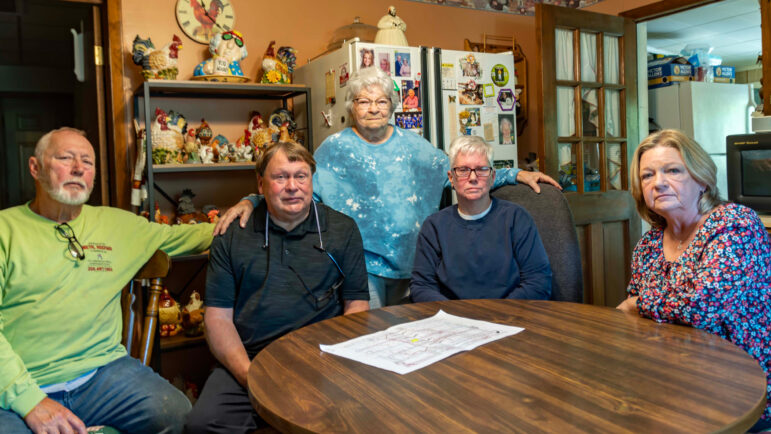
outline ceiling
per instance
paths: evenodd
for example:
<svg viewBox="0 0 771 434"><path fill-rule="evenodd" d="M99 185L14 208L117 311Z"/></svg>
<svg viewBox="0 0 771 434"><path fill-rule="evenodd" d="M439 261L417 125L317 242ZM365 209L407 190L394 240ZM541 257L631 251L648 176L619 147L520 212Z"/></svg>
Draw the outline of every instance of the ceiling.
<svg viewBox="0 0 771 434"><path fill-rule="evenodd" d="M758 0L726 0L653 20L647 22L648 51L669 54L678 54L687 44L705 44L714 48L710 54L720 56L723 65L734 66L738 69L748 69L755 65L757 57L761 52L761 20Z"/></svg>

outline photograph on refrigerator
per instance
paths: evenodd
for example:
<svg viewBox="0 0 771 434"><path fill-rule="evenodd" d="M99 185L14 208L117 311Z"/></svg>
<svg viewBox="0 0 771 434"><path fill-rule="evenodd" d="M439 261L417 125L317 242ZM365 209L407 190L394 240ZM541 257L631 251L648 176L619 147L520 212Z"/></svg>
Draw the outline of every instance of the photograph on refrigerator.
<svg viewBox="0 0 771 434"><path fill-rule="evenodd" d="M404 129L411 130L421 135L422 131L423 116L421 112L396 112L395 115L395 121L397 126Z"/></svg>
<svg viewBox="0 0 771 434"><path fill-rule="evenodd" d="M411 56L409 52L400 52L398 51L394 53L395 59L395 76L400 77L411 77L411 68L410 66Z"/></svg>
<svg viewBox="0 0 771 434"><path fill-rule="evenodd" d="M374 66L374 59L375 55L373 49L363 48L359 51L360 63L360 68L370 67Z"/></svg>
<svg viewBox="0 0 771 434"><path fill-rule="evenodd" d="M391 69L390 54L386 52L378 52L377 55L379 68L383 71L390 75L391 73Z"/></svg>
<svg viewBox="0 0 771 434"><path fill-rule="evenodd" d="M420 93L419 82L411 80L402 80L401 93L403 110L407 111L410 110L420 110Z"/></svg>
<svg viewBox="0 0 771 434"><path fill-rule="evenodd" d="M459 63L461 70L461 75L464 77L471 77L475 79L481 78L481 68L479 62L475 58L474 54L469 54L459 59Z"/></svg>
<svg viewBox="0 0 771 434"><path fill-rule="evenodd" d="M513 135L514 127L514 114L499 114L498 117L499 144L505 145L509 145L514 144L514 139Z"/></svg>
<svg viewBox="0 0 771 434"><path fill-rule="evenodd" d="M508 83L509 75L508 69L504 65L500 64L496 64L492 69L491 74L492 81L496 85L500 87L504 86Z"/></svg>
<svg viewBox="0 0 771 434"><path fill-rule="evenodd" d="M498 94L497 101L502 111L512 111L516 103L514 93L511 89L505 88L507 89L501 89Z"/></svg>
<svg viewBox="0 0 771 434"><path fill-rule="evenodd" d="M469 79L467 82L458 84L459 100L460 104L465 105L479 105L483 104L483 87L478 85L473 79Z"/></svg>

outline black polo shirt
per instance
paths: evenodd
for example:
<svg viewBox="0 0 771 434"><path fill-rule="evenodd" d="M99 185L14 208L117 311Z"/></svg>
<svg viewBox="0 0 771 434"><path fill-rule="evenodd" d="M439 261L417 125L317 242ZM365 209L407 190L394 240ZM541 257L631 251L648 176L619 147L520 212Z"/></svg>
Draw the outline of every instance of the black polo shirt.
<svg viewBox="0 0 771 434"><path fill-rule="evenodd" d="M353 219L322 204L317 204L320 231L324 247L335 259L346 276L337 293L323 301L317 301L328 294L331 288L340 278L340 272L328 255L319 249L319 236L312 204L308 218L289 232L269 221L268 225L269 243L265 249L265 228L267 207L264 199L255 209L246 228L232 223L224 235L215 238L211 246L207 276L205 302L206 306L234 309L234 323L250 359L272 341L289 332L315 322L343 314L343 300L368 300L369 296L361 235Z"/></svg>

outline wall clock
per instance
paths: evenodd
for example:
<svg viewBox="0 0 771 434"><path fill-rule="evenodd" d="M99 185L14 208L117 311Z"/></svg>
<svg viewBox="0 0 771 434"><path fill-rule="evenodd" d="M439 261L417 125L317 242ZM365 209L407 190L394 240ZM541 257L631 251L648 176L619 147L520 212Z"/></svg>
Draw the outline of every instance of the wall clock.
<svg viewBox="0 0 771 434"><path fill-rule="evenodd" d="M196 42L208 44L213 35L217 33L232 30L235 24L235 13L230 0L177 0L175 12L178 23L185 34Z"/></svg>

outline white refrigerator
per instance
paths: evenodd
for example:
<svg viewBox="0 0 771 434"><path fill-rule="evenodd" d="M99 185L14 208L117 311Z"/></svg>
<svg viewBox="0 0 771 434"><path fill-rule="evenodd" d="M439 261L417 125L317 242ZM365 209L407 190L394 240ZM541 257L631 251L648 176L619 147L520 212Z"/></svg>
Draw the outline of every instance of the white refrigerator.
<svg viewBox="0 0 771 434"><path fill-rule="evenodd" d="M325 138L351 125L345 105L349 76L361 68L371 64L389 73L401 98L390 122L419 134L441 149L447 149L452 139L461 134L470 134L482 136L493 146L496 165L516 167L517 157L515 104L516 100L515 86L516 82L512 53L477 53L422 47L404 47L360 42L356 39L344 43L340 49L316 58L296 69L293 76L294 82L304 84L313 90L312 111L309 117L313 125L313 145L316 149Z"/></svg>
<svg viewBox="0 0 771 434"><path fill-rule="evenodd" d="M722 199L727 199L726 146L726 137L729 135L750 133L750 114L754 109L751 84L712 83L688 81L689 82L675 82L670 86L649 90L649 117L661 128L674 128L682 131L702 146L711 156L717 167L718 188Z"/></svg>

